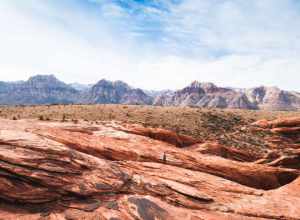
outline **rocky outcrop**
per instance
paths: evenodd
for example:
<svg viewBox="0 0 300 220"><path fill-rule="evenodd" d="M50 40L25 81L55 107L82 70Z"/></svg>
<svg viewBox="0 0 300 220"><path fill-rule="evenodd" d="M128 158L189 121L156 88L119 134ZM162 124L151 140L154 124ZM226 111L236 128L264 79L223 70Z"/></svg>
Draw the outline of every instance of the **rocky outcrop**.
<svg viewBox="0 0 300 220"><path fill-rule="evenodd" d="M32 77L27 81L23 81L15 83L10 83L0 82L0 104L11 105L22 105L45 104L56 104L60 103L64 104L68 104L76 102L79 92L70 86L62 82L57 79L52 75L39 75Z"/></svg>
<svg viewBox="0 0 300 220"><path fill-rule="evenodd" d="M224 149L213 144L206 144L187 136L178 135L172 132L161 129L144 128L140 125L133 125L114 122L99 122L93 125L86 122L73 123L47 122L23 120L16 121L0 120L0 219L127 219L131 220L140 219L221 219L300 219L300 188L299 169L254 162L244 162L231 159L230 154L241 157L242 153L227 150L226 157L214 149ZM211 151L207 151L212 145L216 147Z"/></svg>
<svg viewBox="0 0 300 220"><path fill-rule="evenodd" d="M268 138L269 145L273 150L262 159L257 162L262 163L266 163L272 166L282 167L286 167L298 169L300 168L300 117L293 117L291 118L281 118L271 121L261 120L253 124L253 125L258 127L272 134L272 136Z"/></svg>
<svg viewBox="0 0 300 220"><path fill-rule="evenodd" d="M144 91L140 89L136 89L132 88L124 82L120 81L111 82L103 79L93 86L82 95L82 103L87 103L91 104L102 103L106 104L110 103L117 104L146 104L150 105L152 102L152 98L144 93Z"/></svg>
<svg viewBox="0 0 300 220"><path fill-rule="evenodd" d="M126 131L124 132L140 135L151 138L152 139L158 140L169 143L177 147L182 148L186 147L200 143L200 140L198 140L189 136L177 134L176 132L158 128L146 128L142 126L138 125L126 125L118 127L115 128L121 131Z"/></svg>
<svg viewBox="0 0 300 220"><path fill-rule="evenodd" d="M52 75L39 75L32 77L25 81L11 83L5 82L0 82L0 104L11 105L29 105L52 104L72 104L70 103L79 104L105 104L109 103L114 104L152 104L152 97L148 95L142 90L133 88L121 81L117 81L113 82L105 80L100 80L96 85L83 85L74 83L69 85L62 82Z"/></svg>
<svg viewBox="0 0 300 220"><path fill-rule="evenodd" d="M211 83L201 83L196 81L183 89L175 92L167 92L160 95L155 98L154 103L156 105L160 105L167 106L171 105L180 106L189 106L210 107L223 108L246 109L278 110L300 110L300 93L284 91L276 87L258 87L250 89L237 89L217 87L217 86Z"/></svg>
<svg viewBox="0 0 300 220"><path fill-rule="evenodd" d="M261 86L263 87L258 87L246 90L245 89L245 93L248 99L260 109L267 110L299 110L300 108L300 94L295 92L291 92L280 90L279 88L275 87L267 87Z"/></svg>
<svg viewBox="0 0 300 220"><path fill-rule="evenodd" d="M218 87L211 83L202 83L195 81L193 83L186 87L171 94L169 93L163 94L157 97L154 101L154 105L164 105L187 106L209 107L222 108L227 108L250 109L254 109L257 107L251 103L246 96L246 95L241 92L236 91L232 89Z"/></svg>

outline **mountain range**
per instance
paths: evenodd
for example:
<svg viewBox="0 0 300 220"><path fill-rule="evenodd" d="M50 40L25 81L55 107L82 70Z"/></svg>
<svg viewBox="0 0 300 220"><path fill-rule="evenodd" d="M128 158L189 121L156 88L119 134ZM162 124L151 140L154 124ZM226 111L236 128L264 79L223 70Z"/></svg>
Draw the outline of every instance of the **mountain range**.
<svg viewBox="0 0 300 220"><path fill-rule="evenodd" d="M27 81L7 82L0 82L0 105L32 105L55 104L129 104L166 106L184 106L207 107L241 109L282 110L291 111L296 110L300 110L300 92L285 91L275 87L269 87L263 86L247 89L240 89L219 87L211 83L203 83L196 81L182 89L175 91L168 90L160 91L150 91L134 88L121 81L110 81L103 79L92 85L86 85L78 83L67 84L59 80L53 75L37 75L29 78Z"/></svg>

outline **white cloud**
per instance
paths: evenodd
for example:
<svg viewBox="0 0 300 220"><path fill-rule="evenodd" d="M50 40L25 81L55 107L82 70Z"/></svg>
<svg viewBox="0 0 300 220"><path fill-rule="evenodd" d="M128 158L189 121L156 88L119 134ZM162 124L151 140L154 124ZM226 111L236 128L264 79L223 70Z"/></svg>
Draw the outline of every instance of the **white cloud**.
<svg viewBox="0 0 300 220"><path fill-rule="evenodd" d="M123 40L119 42L117 37L104 25L99 22L92 16L84 14L80 16L70 10L62 9L55 11L50 9L50 5L37 5L44 6L42 10L35 6L34 10L48 14L50 18L57 22L49 21L43 16L34 14L32 9L27 12L28 8L25 6L15 6L7 4L5 8L0 8L1 19L0 20L1 33L0 38L0 76L1 80L6 80L23 79L33 74L42 73L55 73L61 78L68 81L79 81L88 82L104 77L111 72L116 74L131 62L127 56L128 47L130 47L130 42ZM94 39L97 37L101 39ZM65 11L66 14L62 15Z"/></svg>
<svg viewBox="0 0 300 220"><path fill-rule="evenodd" d="M192 80L211 81L223 86L249 87L263 84L270 85L276 85L286 89L299 90L300 72L299 60L300 56L300 18L299 7L291 0L255 0L251 1L237 0L183 0L181 4L172 4L169 0L156 1L163 3L169 10L163 10L141 6L135 3L134 8L139 7L140 12L134 13L115 4L111 1L89 0L99 4L89 5L83 4L84 0L67 2L29 0L24 3L12 0L2 0L0 7L0 81L24 79L34 74L52 73L57 75L60 79L70 82L76 81L86 83L94 82L102 78L106 78L114 80L121 79L137 87L162 89L169 88L173 89L183 87Z"/></svg>

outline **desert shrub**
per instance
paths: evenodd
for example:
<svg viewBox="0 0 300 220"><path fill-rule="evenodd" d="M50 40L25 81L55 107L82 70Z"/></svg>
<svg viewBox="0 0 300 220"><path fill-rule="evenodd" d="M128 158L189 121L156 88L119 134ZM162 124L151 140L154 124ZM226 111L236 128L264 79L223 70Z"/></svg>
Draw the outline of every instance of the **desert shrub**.
<svg viewBox="0 0 300 220"><path fill-rule="evenodd" d="M64 114L63 113L62 122L66 122L66 115Z"/></svg>
<svg viewBox="0 0 300 220"><path fill-rule="evenodd" d="M79 120L77 119L72 119L72 121L74 124L78 124L79 122Z"/></svg>

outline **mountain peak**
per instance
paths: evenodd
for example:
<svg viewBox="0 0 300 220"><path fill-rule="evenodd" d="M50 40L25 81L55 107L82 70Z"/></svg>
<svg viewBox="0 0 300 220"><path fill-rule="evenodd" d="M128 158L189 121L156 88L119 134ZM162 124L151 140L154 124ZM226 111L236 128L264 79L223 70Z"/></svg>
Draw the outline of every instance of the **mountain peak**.
<svg viewBox="0 0 300 220"><path fill-rule="evenodd" d="M189 86L189 87L196 88L209 89L216 88L218 87L214 84L210 82L200 82L196 80L192 82Z"/></svg>
<svg viewBox="0 0 300 220"><path fill-rule="evenodd" d="M145 91L135 88L120 80L112 81L106 79L102 79L93 85L67 84L56 78L55 75L37 75L30 77L27 81L13 82L0 82L0 104L37 104L68 103L80 103L97 104L104 103L127 104L142 104L188 106L227 108L254 109L275 110L300 110L300 93L281 90L277 87L260 86L249 89L238 89L226 87L219 87L210 82L204 82L194 81L181 90L173 91Z"/></svg>
<svg viewBox="0 0 300 220"><path fill-rule="evenodd" d="M56 76L52 74L48 75L45 75L39 74L34 76L33 76L28 79L28 81L33 81L31 82L38 81L59 81L56 77Z"/></svg>
<svg viewBox="0 0 300 220"><path fill-rule="evenodd" d="M192 82L189 86L190 87L196 88L200 88L201 87L201 83L198 81L196 80Z"/></svg>
<svg viewBox="0 0 300 220"><path fill-rule="evenodd" d="M131 88L128 84L124 82L119 80L115 81L105 80L107 79L102 79L95 84L96 87L104 87L102 86L106 87L108 86L110 87L127 89L131 89Z"/></svg>
<svg viewBox="0 0 300 220"><path fill-rule="evenodd" d="M55 75L37 75L30 77L27 82L25 82L29 87L40 88L50 88L57 89L70 87L68 85L61 81L56 78Z"/></svg>
<svg viewBox="0 0 300 220"><path fill-rule="evenodd" d="M84 95L84 102L89 103L112 103L116 104L120 103L125 104L152 104L152 98L139 89L135 89L131 87L126 83L122 81L111 81L104 79L100 80L98 83L91 87L88 92Z"/></svg>
<svg viewBox="0 0 300 220"><path fill-rule="evenodd" d="M104 78L100 80L94 85L99 85L112 84L112 82L108 80L107 80Z"/></svg>

